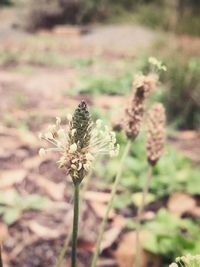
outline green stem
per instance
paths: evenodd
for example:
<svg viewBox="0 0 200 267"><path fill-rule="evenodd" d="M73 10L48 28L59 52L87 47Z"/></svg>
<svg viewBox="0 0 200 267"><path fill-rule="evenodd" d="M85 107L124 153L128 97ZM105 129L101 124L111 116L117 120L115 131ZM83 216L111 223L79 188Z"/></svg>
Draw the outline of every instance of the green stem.
<svg viewBox="0 0 200 267"><path fill-rule="evenodd" d="M2 254L1 244L0 246L0 267L3 267Z"/></svg>
<svg viewBox="0 0 200 267"><path fill-rule="evenodd" d="M63 246L60 251L59 254L59 255L54 267L60 267L62 263L64 258L67 251L68 246L71 239L72 233L72 229L70 226L69 233L66 238L64 242Z"/></svg>
<svg viewBox="0 0 200 267"><path fill-rule="evenodd" d="M100 252L100 247L103 236L103 234L105 230L106 224L108 219L109 213L112 207L114 197L116 193L117 187L119 183L122 173L123 168L124 166L125 160L129 152L131 146L131 142L129 141L128 141L122 157L121 160L119 167L118 172L115 179L114 184L112 188L111 196L109 202L107 206L106 212L104 216L103 220L101 224L96 246L95 252L93 257L91 267L96 267L97 260Z"/></svg>
<svg viewBox="0 0 200 267"><path fill-rule="evenodd" d="M72 246L71 263L71 267L76 267L77 265L77 244L78 228L79 210L79 188L80 184L77 180L77 182L74 182L74 214L73 223L72 240Z"/></svg>
<svg viewBox="0 0 200 267"><path fill-rule="evenodd" d="M60 250L59 255L54 266L55 267L61 267L63 261L68 248L68 246L72 236L72 227L70 227L69 232L65 240L63 245ZM92 171L90 171L86 178L85 176L83 183L84 181L83 187L81 191L82 191L79 202L80 202L80 208L81 210L81 206L84 195L88 188L89 182L91 178L92 174Z"/></svg>
<svg viewBox="0 0 200 267"><path fill-rule="evenodd" d="M145 205L145 201L146 195L147 195L149 190L150 184L152 177L152 166L149 166L148 169L146 182L143 188L142 195L141 205L139 207L137 212L136 225L136 253L135 260L133 266L138 267L140 267L141 263L140 261L141 257L141 248L140 239L140 235L141 219L142 215Z"/></svg>

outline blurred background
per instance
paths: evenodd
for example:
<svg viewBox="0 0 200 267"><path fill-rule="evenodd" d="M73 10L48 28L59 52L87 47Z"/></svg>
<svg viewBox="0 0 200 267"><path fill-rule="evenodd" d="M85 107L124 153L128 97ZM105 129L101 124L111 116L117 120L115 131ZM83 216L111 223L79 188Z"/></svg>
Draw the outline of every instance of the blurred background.
<svg viewBox="0 0 200 267"><path fill-rule="evenodd" d="M197 254L200 250L200 125L200 2L196 0L41 0L0 0L0 156L0 238L3 245L3 258L5 267L53 267L72 223L72 187L70 179L65 180L65 173L57 168L55 154L42 159L37 155L41 143L38 139L38 133L46 129L49 123L54 123L55 116L61 116L65 122L67 113L72 112L81 99L86 99L94 119L101 118L112 125L122 112L128 95L131 91L133 76L139 72L147 73L148 67L148 56L154 56L165 63L168 69L161 77L161 83L149 102L159 100L166 106L168 121L168 136L165 154L155 168L145 211L143 215L142 240L142 267L151 266L166 266L177 256L190 253ZM141 191L146 178L147 164L145 151L144 130L133 145L131 153L126 162L119 189L104 237L102 252L97 266L104 267L132 267L134 256L135 225L134 218L141 199ZM86 192L81 210L79 242L79 267L89 266L98 231L98 227L103 217L114 177L120 158L108 161L96 164ZM64 261L62 266L70 266L70 252L71 248L69 244ZM122 150L126 141L122 133L117 133Z"/></svg>

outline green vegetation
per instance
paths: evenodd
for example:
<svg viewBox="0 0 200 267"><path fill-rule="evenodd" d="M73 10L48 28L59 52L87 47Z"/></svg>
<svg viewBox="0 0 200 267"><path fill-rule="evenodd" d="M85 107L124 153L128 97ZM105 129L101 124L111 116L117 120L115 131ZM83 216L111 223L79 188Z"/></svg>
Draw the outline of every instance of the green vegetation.
<svg viewBox="0 0 200 267"><path fill-rule="evenodd" d="M11 5L12 3L12 1L8 0L0 0L0 6L3 5Z"/></svg>
<svg viewBox="0 0 200 267"><path fill-rule="evenodd" d="M166 209L162 208L157 214L155 220L145 223L144 229L149 230L148 242L146 241L145 245L145 249L153 253L162 255L169 263L171 259L179 256L183 254L189 254L187 253L195 254L199 252L200 246L199 230L198 226L189 219L183 219L177 218L169 213Z"/></svg>
<svg viewBox="0 0 200 267"><path fill-rule="evenodd" d="M13 190L9 192L9 197L6 191L6 193L1 192L0 195L0 215L2 215L3 219L8 225L12 224L19 219L23 211L28 210L39 210L44 208L46 203L47 199L36 194L30 195L25 198L20 195L16 190Z"/></svg>
<svg viewBox="0 0 200 267"><path fill-rule="evenodd" d="M59 0L46 2L45 0L40 1L32 0L31 4L28 8L27 16L25 26L28 30L36 30L40 28L44 28L53 27L55 24L68 23L76 24L97 21L130 21L138 22L154 28L158 28L164 30L171 30L180 33L185 33L193 35L199 35L200 31L199 15L200 5L195 1L166 1L150 0L134 1L128 0L118 1L108 0L110 1L96 0L79 1L73 2Z"/></svg>
<svg viewBox="0 0 200 267"><path fill-rule="evenodd" d="M155 207L158 213L154 218L142 225L142 229L148 230L149 234L145 244L146 250L161 256L163 262L168 263L174 258L180 255L189 253L193 254L198 253L200 246L200 239L197 238L199 230L199 221L189 216L187 219L178 218L171 214L167 209L163 208L170 195L174 192L181 192L193 196L199 196L200 181L199 180L199 167L194 167L191 162L168 145L165 153L154 169L149 193L146 199L146 204L151 211L151 207ZM124 210L129 209L129 213L133 207L138 207L141 201L141 192L145 182L148 165L144 145L144 136L143 134L132 144L131 152L126 160L122 177L120 181L120 193L118 193L114 201L114 208L123 214ZM103 168L99 162L95 167L96 176L102 181L112 185L119 163L117 158L107 162L107 168ZM119 133L117 139L121 147L121 151L123 151L125 144L124 134ZM127 229L135 229L136 225L132 218L127 218ZM106 189L107 187L103 182L98 185Z"/></svg>
<svg viewBox="0 0 200 267"><path fill-rule="evenodd" d="M177 127L182 128L198 128L200 124L200 116L199 112L200 108L200 62L199 58L192 58L185 62L182 58L177 57L172 60L171 59L165 60L168 67L164 80L168 86L164 93L163 97L163 101L166 105L168 112L168 116L170 120L176 123Z"/></svg>
<svg viewBox="0 0 200 267"><path fill-rule="evenodd" d="M131 86L133 74L129 70L129 72L123 74L118 77L114 77L106 75L101 75L90 77L92 76L85 76L80 78L79 82L76 86L76 87L72 88L72 94L75 95L79 93L80 94L87 94L98 95L102 94L115 95L123 95L129 92Z"/></svg>
<svg viewBox="0 0 200 267"><path fill-rule="evenodd" d="M157 199L169 196L173 192L179 191L187 193L193 195L199 195L199 190L200 182L198 178L199 170L198 168L193 168L193 165L185 157L181 155L177 152L169 145L166 149L165 155L161 158L154 170L150 191L155 197ZM123 179L121 179L121 186L123 186L126 191L132 194L139 191L143 188L145 179L146 179L147 163L144 144L144 137L142 136L135 141L130 155L127 159L125 165L126 165L123 176ZM112 182L118 163L117 159L114 159L107 164L108 168L103 170L101 166L96 166L97 175L102 178L102 180L104 176L107 182ZM122 134L118 134L118 141L123 149L124 139ZM119 198L119 202L123 203L124 195L122 194ZM127 195L130 203L132 202L131 198ZM120 198L120 197L122 197L122 202Z"/></svg>

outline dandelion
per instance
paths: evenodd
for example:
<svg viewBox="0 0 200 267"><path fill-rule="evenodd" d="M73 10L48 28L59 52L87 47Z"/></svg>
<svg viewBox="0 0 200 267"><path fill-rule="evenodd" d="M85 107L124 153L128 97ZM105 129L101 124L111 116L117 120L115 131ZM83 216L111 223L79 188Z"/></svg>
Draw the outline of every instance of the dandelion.
<svg viewBox="0 0 200 267"><path fill-rule="evenodd" d="M147 134L146 148L147 152L147 158L150 165L154 166L160 158L162 156L164 148L165 140L165 127L166 119L165 110L162 104L158 103L155 103L152 107L148 113L147 122L148 129Z"/></svg>
<svg viewBox="0 0 200 267"><path fill-rule="evenodd" d="M75 112L73 116L69 115L67 116L69 123L64 127L61 126L61 119L57 117L55 124L48 127L48 132L40 135L41 139L45 140L53 146L49 148L42 148L38 151L40 156L45 156L47 152L51 151L55 151L59 153L60 157L58 161L59 168L65 168L68 174L69 173L73 180L77 179L82 180L91 168L92 164L99 155L109 155L110 157L117 156L119 151L119 146L116 142L116 137L114 132L110 130L107 126L104 126L101 120L97 120L95 124L92 121L89 112L88 112L86 103L83 100L79 105Z"/></svg>
<svg viewBox="0 0 200 267"><path fill-rule="evenodd" d="M48 127L48 131L44 134L40 134L40 138L43 139L53 146L50 148L42 148L38 151L41 156L45 156L48 151L55 151L59 153L60 157L58 161L59 168L64 168L71 177L74 185L74 216L73 221L72 242L71 267L77 267L77 241L78 229L79 207L79 191L80 183L92 167L94 160L100 155L109 155L110 157L117 156L119 151L119 146L116 142L116 137L114 132L109 130L108 126L104 126L101 120L97 120L95 124L92 121L86 104L83 100L78 106L73 115L67 115L69 124L63 127L61 125L61 120L58 116L56 119L56 123Z"/></svg>
<svg viewBox="0 0 200 267"><path fill-rule="evenodd" d="M200 265L200 255L193 255L187 254L189 255L178 257L177 257L175 261L177 262L174 262L169 265L169 267L199 267Z"/></svg>

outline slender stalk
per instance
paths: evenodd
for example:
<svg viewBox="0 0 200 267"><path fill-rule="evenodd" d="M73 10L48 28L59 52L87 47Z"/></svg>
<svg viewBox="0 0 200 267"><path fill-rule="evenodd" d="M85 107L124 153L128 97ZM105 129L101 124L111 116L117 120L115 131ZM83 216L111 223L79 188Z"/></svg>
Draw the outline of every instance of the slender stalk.
<svg viewBox="0 0 200 267"><path fill-rule="evenodd" d="M136 225L136 254L134 264L133 266L138 267L142 266L141 265L141 261L140 263L141 257L141 249L140 238L140 234L141 220L142 214L144 210L145 205L145 201L146 195L147 195L149 190L150 184L152 177L152 166L149 165L147 173L147 177L146 182L143 188L142 194L142 198L141 203L139 207L137 212Z"/></svg>
<svg viewBox="0 0 200 267"><path fill-rule="evenodd" d="M0 267L3 267L2 254L2 249L0 244Z"/></svg>
<svg viewBox="0 0 200 267"><path fill-rule="evenodd" d="M61 249L57 260L54 267L60 267L64 259L65 255L67 251L68 246L71 239L72 233L72 228L69 229L69 234L67 236Z"/></svg>
<svg viewBox="0 0 200 267"><path fill-rule="evenodd" d="M68 246L72 236L72 227L70 227L69 232L65 240L63 245L60 250L59 255L55 264L54 267L61 267L63 261L68 248ZM84 181L83 187L81 191L82 192L79 200L80 204L80 210L81 208L82 202L84 195L88 188L89 182L91 178L92 174L92 171L90 171L86 178L85 176L83 183Z"/></svg>
<svg viewBox="0 0 200 267"><path fill-rule="evenodd" d="M77 267L77 244L78 228L79 210L79 190L80 184L78 181L74 183L74 214L73 223L72 240L72 247L71 262L71 266L73 267Z"/></svg>
<svg viewBox="0 0 200 267"><path fill-rule="evenodd" d="M112 188L111 196L109 202L107 206L106 212L104 216L103 220L101 224L96 246L95 252L93 257L91 267L96 267L97 260L100 252L100 247L103 236L103 234L105 230L106 224L108 219L109 213L112 207L114 197L116 193L117 187L119 183L122 173L123 168L124 166L125 160L130 150L131 144L131 143L129 140L128 142L125 149L123 154L121 160L119 167L118 172L116 176L114 184Z"/></svg>

